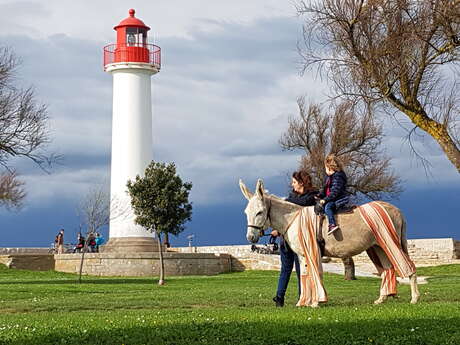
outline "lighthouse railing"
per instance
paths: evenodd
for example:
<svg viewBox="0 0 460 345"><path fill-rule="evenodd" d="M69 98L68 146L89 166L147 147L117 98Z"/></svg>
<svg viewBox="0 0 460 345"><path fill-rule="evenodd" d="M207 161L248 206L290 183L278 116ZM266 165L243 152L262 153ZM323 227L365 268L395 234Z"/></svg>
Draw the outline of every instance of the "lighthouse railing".
<svg viewBox="0 0 460 345"><path fill-rule="evenodd" d="M108 65L113 63L132 62L136 62L145 63L153 65L159 69L161 66L161 47L151 44L144 44L111 44L104 47L104 62L103 60L104 68Z"/></svg>

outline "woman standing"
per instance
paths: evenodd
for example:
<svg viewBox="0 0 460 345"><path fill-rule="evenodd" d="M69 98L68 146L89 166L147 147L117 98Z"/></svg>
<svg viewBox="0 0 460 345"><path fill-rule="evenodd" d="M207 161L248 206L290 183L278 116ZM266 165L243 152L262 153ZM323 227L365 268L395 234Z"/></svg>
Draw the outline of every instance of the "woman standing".
<svg viewBox="0 0 460 345"><path fill-rule="evenodd" d="M280 252L281 268L276 296L273 299L277 307L283 307L285 294L290 278L292 270L295 264L296 273L298 280L298 292L300 297L300 267L297 255L296 255L285 241L281 235L280 243ZM306 171L297 171L293 173L291 182L292 190L286 201L302 206L314 206L316 201L315 197L319 192L312 186L311 177ZM271 233L272 236L280 236L277 230L273 230Z"/></svg>

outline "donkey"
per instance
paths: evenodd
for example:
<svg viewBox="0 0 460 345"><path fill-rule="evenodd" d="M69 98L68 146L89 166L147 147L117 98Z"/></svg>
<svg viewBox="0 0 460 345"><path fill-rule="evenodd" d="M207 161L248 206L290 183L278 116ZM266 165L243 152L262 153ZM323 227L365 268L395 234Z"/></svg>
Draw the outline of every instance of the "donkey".
<svg viewBox="0 0 460 345"><path fill-rule="evenodd" d="M257 182L255 193L251 193L240 179L240 188L248 203L245 212L247 216L247 240L251 243L257 243L260 237L268 227L275 229L282 235L294 252L298 254L300 266L305 267L306 259L302 250L297 232L293 230L291 225L302 207L285 201L277 196L265 194L263 183L259 178ZM326 240L324 256L342 258L351 257L367 250L372 261L385 270L393 267L386 254L378 244L373 233L362 219L358 211L351 213L336 214L336 218L341 228L328 237L326 223L320 230ZM407 245L405 221L400 210L391 204L384 202L379 202L386 210L394 224L403 251L407 254ZM416 272L409 276L411 289L411 303L416 304L420 295L418 289ZM379 298L373 302L379 304L384 302L392 294L385 292L385 288L381 288Z"/></svg>

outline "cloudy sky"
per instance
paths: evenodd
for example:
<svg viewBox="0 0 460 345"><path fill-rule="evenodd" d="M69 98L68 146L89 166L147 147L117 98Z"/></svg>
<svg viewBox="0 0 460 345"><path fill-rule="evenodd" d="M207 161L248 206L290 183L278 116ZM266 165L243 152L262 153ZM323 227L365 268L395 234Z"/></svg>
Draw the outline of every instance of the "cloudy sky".
<svg viewBox="0 0 460 345"><path fill-rule="evenodd" d="M193 183L192 199L194 207L194 215L185 232L172 241L174 245L185 245L187 235L195 233L197 245L245 243L245 218L242 212L246 204L236 183L240 177L252 188L258 176L264 179L266 187L275 194L284 195L287 191L288 176L297 166L301 152L282 152L277 141L286 128L288 117L296 114L296 98L302 94L312 101L323 101L329 85L309 75L300 76L296 43L301 35L301 23L290 0L224 0L88 1L53 0L41 1L22 1L0 0L0 44L11 47L22 60L17 82L25 86L34 85L38 100L48 105L52 140L50 151L62 154L65 160L48 175L29 162L21 160L13 162L27 184L28 196L24 210L17 213L0 210L1 246L48 246L60 226L66 228L69 243L77 233L78 225L75 208L81 198L91 187L109 180L110 162L112 77L102 70L102 50L105 45L115 43L114 26L128 15L128 8L135 8L137 17L150 26L149 40L162 48L162 69L152 80L154 160L175 163L182 178ZM396 123L386 121L385 149L393 159L394 170L403 178L405 191L395 203L407 216L409 237L459 237L459 221L455 217L459 210L460 190L458 174L430 137L419 137L417 145L432 165L431 174L428 178L401 138L403 133Z"/></svg>

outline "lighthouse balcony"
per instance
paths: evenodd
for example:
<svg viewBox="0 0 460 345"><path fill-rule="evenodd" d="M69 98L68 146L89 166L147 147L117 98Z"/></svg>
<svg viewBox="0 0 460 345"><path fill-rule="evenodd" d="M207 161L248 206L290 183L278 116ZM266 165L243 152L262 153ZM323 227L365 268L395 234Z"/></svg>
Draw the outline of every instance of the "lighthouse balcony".
<svg viewBox="0 0 460 345"><path fill-rule="evenodd" d="M111 44L104 47L104 70L107 70L108 65L123 63L141 63L150 65L157 70L159 70L161 66L161 47L151 44Z"/></svg>

